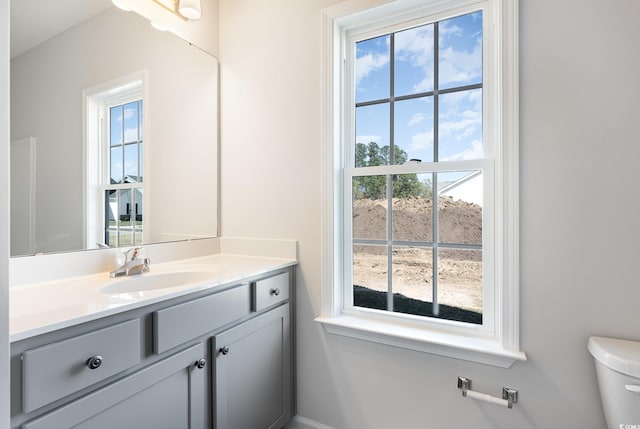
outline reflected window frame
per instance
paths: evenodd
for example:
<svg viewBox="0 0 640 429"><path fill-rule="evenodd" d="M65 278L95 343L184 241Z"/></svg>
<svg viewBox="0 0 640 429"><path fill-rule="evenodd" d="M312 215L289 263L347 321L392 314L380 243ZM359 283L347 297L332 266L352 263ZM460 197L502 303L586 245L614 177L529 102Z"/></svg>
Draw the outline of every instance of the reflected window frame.
<svg viewBox="0 0 640 429"><path fill-rule="evenodd" d="M85 220L85 248L94 248L104 246L115 247L139 245L144 241L145 200L144 196L145 184L143 176L146 144L144 143L145 129L148 117L143 114L144 107L146 71L142 70L84 90L85 104L85 118L87 126L85 137ZM127 138L125 109L133 107L134 112L130 115L129 122L134 133L129 130ZM112 125L112 112L120 110L118 117L122 124L117 126ZM119 160L112 160L112 153L117 153ZM114 130L120 135L116 138L111 138ZM129 201L121 200L125 195L129 195ZM114 166L120 170L116 175L113 170ZM125 167L125 161L134 166Z"/></svg>
<svg viewBox="0 0 640 429"><path fill-rule="evenodd" d="M104 243L111 247L134 246L143 244L141 238L144 230L143 221L144 217L142 199L144 191L143 164L143 99L142 90L137 91L128 91L124 94L107 100L104 105L105 115L108 123L105 129L108 133L101 145L104 163L102 169L103 188L105 197L104 228ZM112 134L113 127L111 121L113 117L112 113L114 109L119 110L122 124L119 128L121 134L115 144ZM111 192L115 192L117 196L117 213L114 215L115 219L111 220L107 195ZM119 181L114 179L114 166L120 165L111 158L114 153L119 153L121 165L118 173ZM130 157L131 153L136 153L134 170L138 174L127 174L127 164L131 163ZM134 119L127 119L127 110L134 110ZM135 136L127 137L127 129L135 129ZM133 127L127 127L127 121L134 123Z"/></svg>

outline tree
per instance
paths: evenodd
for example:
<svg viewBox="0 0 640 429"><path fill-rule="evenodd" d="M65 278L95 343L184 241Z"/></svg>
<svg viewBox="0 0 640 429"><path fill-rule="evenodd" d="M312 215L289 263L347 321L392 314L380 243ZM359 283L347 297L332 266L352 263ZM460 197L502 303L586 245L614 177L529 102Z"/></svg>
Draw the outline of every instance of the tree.
<svg viewBox="0 0 640 429"><path fill-rule="evenodd" d="M431 193L430 181L421 182L416 174L403 174L392 176L393 198L420 197L428 197ZM388 165L391 163L390 155L391 151L388 145L381 147L376 142L371 142L367 144L357 143L355 149L355 167L362 167ZM372 199L382 199L387 197L387 177L383 175L376 175L374 176L364 176L354 177L353 182L353 199L359 199L363 198ZM408 156L406 152L397 146L394 146L393 157L393 164L404 164L407 160Z"/></svg>

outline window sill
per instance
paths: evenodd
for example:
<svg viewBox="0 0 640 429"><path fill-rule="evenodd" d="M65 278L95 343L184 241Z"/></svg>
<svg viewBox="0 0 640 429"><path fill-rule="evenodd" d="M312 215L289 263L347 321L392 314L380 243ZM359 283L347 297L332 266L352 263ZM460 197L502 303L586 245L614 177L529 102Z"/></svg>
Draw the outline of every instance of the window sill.
<svg viewBox="0 0 640 429"><path fill-rule="evenodd" d="M509 368L517 361L526 361L526 356L524 352L506 349L496 340L464 335L427 330L395 323L383 322L369 318L342 315L335 317L319 317L314 320L325 326L329 333L392 346L494 366L505 368Z"/></svg>

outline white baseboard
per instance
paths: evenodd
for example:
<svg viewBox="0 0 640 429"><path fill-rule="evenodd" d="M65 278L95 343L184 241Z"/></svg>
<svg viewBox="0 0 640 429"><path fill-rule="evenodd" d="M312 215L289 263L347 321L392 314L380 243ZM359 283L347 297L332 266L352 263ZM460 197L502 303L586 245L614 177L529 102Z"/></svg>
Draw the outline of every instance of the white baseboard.
<svg viewBox="0 0 640 429"><path fill-rule="evenodd" d="M315 421L298 415L295 415L292 420L286 427L286 429L336 429L329 426Z"/></svg>

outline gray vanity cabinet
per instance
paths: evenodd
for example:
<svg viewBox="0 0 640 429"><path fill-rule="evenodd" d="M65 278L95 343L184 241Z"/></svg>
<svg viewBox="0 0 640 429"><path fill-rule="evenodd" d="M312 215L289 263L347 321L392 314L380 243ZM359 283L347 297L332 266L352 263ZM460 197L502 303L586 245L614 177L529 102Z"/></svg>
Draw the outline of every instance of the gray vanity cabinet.
<svg viewBox="0 0 640 429"><path fill-rule="evenodd" d="M282 428L291 416L291 395L289 325L289 305L287 304L265 313L247 322L215 336L212 343L214 354L215 415L216 429Z"/></svg>
<svg viewBox="0 0 640 429"><path fill-rule="evenodd" d="M199 343L147 367L134 374L72 402L42 417L24 424L23 429L43 429L64 428L85 429L139 429L176 428L205 429L207 373L203 366L198 364L205 355L206 349L204 343Z"/></svg>
<svg viewBox="0 0 640 429"><path fill-rule="evenodd" d="M284 268L237 282L173 298L11 343L11 429L261 429L284 427L294 412L293 396L292 317L294 309L293 268Z"/></svg>

